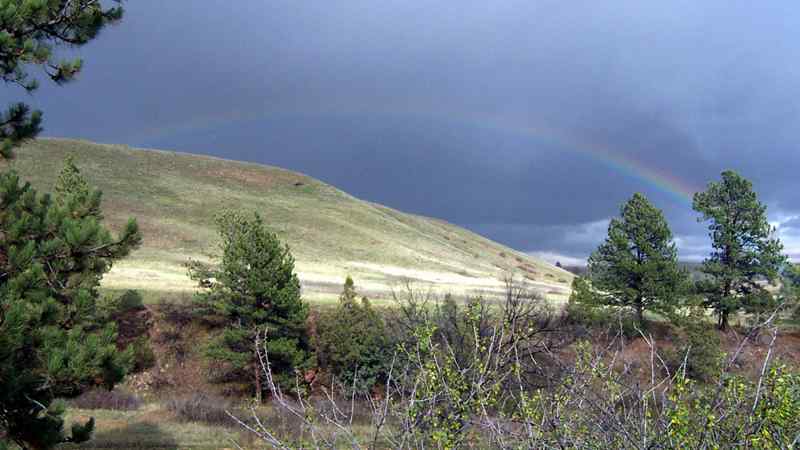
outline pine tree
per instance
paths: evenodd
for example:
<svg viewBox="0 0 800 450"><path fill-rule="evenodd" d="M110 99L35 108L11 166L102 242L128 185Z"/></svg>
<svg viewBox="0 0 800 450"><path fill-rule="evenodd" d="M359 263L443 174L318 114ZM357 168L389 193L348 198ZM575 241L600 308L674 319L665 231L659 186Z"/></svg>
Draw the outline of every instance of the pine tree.
<svg viewBox="0 0 800 450"><path fill-rule="evenodd" d="M189 276L200 283L201 291L195 295L199 311L207 317L217 319L223 328L206 349L207 358L228 363L239 374L251 373L256 397L260 397L267 387L261 385L262 374L258 364L255 346L257 333L266 331L266 344L271 368L276 381L284 388L290 389L295 386L295 370L307 367L310 356L306 324L309 306L301 299L299 281L294 271L294 260L288 247L281 244L276 235L268 230L258 214L251 215L238 212L227 211L218 215L216 220L221 241L221 259L218 266L211 266L195 261L189 263Z"/></svg>
<svg viewBox="0 0 800 450"><path fill-rule="evenodd" d="M355 286L353 279L348 275L343 286L343 290L339 298L339 304L347 308L351 307L356 301L358 295L356 291Z"/></svg>
<svg viewBox="0 0 800 450"><path fill-rule="evenodd" d="M621 208L621 217L612 219L609 225L607 238L589 258L588 265L593 291L592 300L601 304L629 307L634 309L640 325L644 325L644 310L671 311L686 280L686 274L678 268L676 247L670 230L662 212L651 204L644 195L637 193Z"/></svg>
<svg viewBox="0 0 800 450"><path fill-rule="evenodd" d="M795 321L800 321L800 265L789 263L783 268L782 273L781 292L782 300L788 303L791 319Z"/></svg>
<svg viewBox="0 0 800 450"><path fill-rule="evenodd" d="M62 204L67 201L76 199L83 202L88 201L95 191L99 196L100 190L93 191L89 184L76 165L75 160L73 155L68 155L65 160L64 165L56 181L54 189L57 198Z"/></svg>
<svg viewBox="0 0 800 450"><path fill-rule="evenodd" d="M68 437L63 430L64 403L55 399L75 396L94 386L110 388L124 376L131 362L132 353L117 351L115 324L103 322L96 310L99 282L114 262L128 255L142 241L135 222L131 220L116 239L90 211L100 207L87 208L85 197L73 195L67 187L54 199L48 195L40 195L28 184L21 185L17 174L12 172L0 174L0 381L0 435L24 448L40 449L50 448L61 442L78 442L88 439L94 422L74 426ZM90 198L99 199L99 194L89 188Z"/></svg>
<svg viewBox="0 0 800 450"><path fill-rule="evenodd" d="M782 253L783 246L774 235L774 229L769 223L766 216L766 206L759 202L750 182L733 171L724 171L720 182L710 182L706 191L694 194L693 209L702 214L700 221L707 221L712 244L712 253L703 263L702 271L707 277L698 283L699 291L706 297L705 305L714 309L718 317L718 327L723 330L727 328L730 314L734 314L743 309L754 312L770 304L774 298L764 287L764 282L773 282L778 278L780 268L788 261Z"/></svg>
<svg viewBox="0 0 800 450"><path fill-rule="evenodd" d="M28 69L32 66L41 66L48 77L54 82L60 85L73 80L82 68L82 60L57 60L54 50L57 46L65 44L74 47L81 46L93 40L106 25L119 21L123 12L119 4L122 0L112 0L117 6L107 7L100 0L5 0L0 3L0 71L3 81L20 87L29 93L35 91L39 86L38 81L30 76ZM13 149L25 140L35 137L41 130L41 111L32 111L25 103L17 103L10 106L6 112L0 115L0 158L13 158Z"/></svg>
<svg viewBox="0 0 800 450"><path fill-rule="evenodd" d="M347 276L336 310L321 316L318 326L317 348L319 361L323 367L332 373L347 387L361 392L369 390L385 375L388 357L387 351L388 345L384 323L378 312L373 309L368 299L363 296L359 302L353 279Z"/></svg>

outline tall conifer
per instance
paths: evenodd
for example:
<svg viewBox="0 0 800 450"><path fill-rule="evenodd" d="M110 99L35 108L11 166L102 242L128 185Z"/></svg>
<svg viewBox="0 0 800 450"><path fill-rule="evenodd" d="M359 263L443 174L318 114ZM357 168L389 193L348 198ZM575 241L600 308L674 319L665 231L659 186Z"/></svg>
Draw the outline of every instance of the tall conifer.
<svg viewBox="0 0 800 450"><path fill-rule="evenodd" d="M100 193L92 190L77 171L71 175L75 182L64 186L55 197L39 194L28 184L20 184L19 177L13 172L0 174L0 386L0 434L24 448L50 448L62 442L78 442L88 439L93 427L93 421L73 427L69 435L63 429L64 404L55 399L75 396L94 386L110 388L124 376L131 363L131 353L118 351L116 345L117 332L114 324L100 321L96 310L99 282L114 262L126 256L141 243L141 238L135 221L131 220L118 236L114 237L102 224L98 214ZM68 164L67 172L78 169ZM84 186L78 190L68 186Z"/></svg>
<svg viewBox="0 0 800 450"><path fill-rule="evenodd" d="M276 235L268 230L259 215L229 211L218 215L217 220L222 255L218 265L212 266L195 261L189 263L189 275L198 282L202 290L195 295L199 311L207 318L216 319L222 328L207 349L207 356L212 359L226 362L243 375L252 374L254 392L258 398L268 388L261 384L262 376L254 346L258 332L266 332L266 344L271 367L276 380L284 388L295 387L295 370L307 367L310 356L306 324L309 306L301 299L299 281L294 271L294 260L287 246L281 244Z"/></svg>
<svg viewBox="0 0 800 450"><path fill-rule="evenodd" d="M718 317L718 327L723 330L727 328L730 315L744 309L754 312L771 303L775 298L765 287L766 283L775 281L787 260L782 253L783 247L766 217L766 206L759 202L750 182L733 171L724 171L720 182L710 182L706 191L695 194L693 208L702 215L699 220L708 222L709 235L712 242L712 252L702 265L702 272L707 276L698 283L699 290L705 297L707 306L714 309Z"/></svg>
<svg viewBox="0 0 800 450"><path fill-rule="evenodd" d="M609 225L607 238L589 258L588 264L593 290L592 299L602 304L630 307L635 311L638 321L644 325L644 310L670 311L675 304L686 280L686 273L678 268L677 251L671 232L662 212L651 204L644 195L637 193L622 207L621 217L612 219Z"/></svg>

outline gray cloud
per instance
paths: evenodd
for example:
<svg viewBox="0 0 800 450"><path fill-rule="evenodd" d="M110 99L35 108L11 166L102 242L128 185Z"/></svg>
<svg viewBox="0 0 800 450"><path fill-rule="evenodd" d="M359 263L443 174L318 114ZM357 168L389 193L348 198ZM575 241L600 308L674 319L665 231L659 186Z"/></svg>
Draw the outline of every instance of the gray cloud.
<svg viewBox="0 0 800 450"><path fill-rule="evenodd" d="M463 2L346 0L337 3L242 0L233 3L220 0L169 1L141 0L129 3L126 21L77 53L88 60L80 81L62 89L46 85L30 101L46 111L46 134L195 152L284 166L325 180L363 198L458 223L522 250L585 258L606 231L592 227L618 212L619 205L637 190L645 193L667 214L685 257L701 258L706 229L697 222L688 202L602 159L598 150L698 188L729 167L752 179L775 220L799 214L797 131L799 123L800 11L789 1L762 3L730 1L656 3L631 1L568 3L552 1ZM800 254L797 227L785 223L780 233L796 254ZM1 100L19 99L20 91L5 88Z"/></svg>

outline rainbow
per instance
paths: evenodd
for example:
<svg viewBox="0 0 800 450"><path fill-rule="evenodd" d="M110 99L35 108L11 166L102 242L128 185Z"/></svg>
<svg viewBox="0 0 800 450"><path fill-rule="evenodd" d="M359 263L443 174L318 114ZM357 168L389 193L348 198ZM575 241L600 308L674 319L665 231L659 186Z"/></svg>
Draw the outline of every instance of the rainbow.
<svg viewBox="0 0 800 450"><path fill-rule="evenodd" d="M693 195L700 189L689 182L655 167L650 166L623 153L604 146L579 140L558 129L544 125L544 120L535 126L506 118L455 113L435 107L382 109L378 108L330 108L309 113L307 109L284 109L257 113L237 111L231 111L211 116L199 117L173 126L156 128L139 135L128 137L127 142L139 142L161 138L175 134L209 129L245 121L262 120L296 116L343 117L385 116L390 117L448 121L471 127L476 127L542 141L562 149L579 154L629 178L636 180L661 192L680 203L691 204Z"/></svg>
<svg viewBox="0 0 800 450"><path fill-rule="evenodd" d="M546 139L549 143L561 148L578 153L627 177L641 182L669 196L679 203L686 203L691 205L694 193L700 190L692 184L673 175L649 166L621 152L593 143L582 141L568 135L562 131L551 127L522 125L507 121L499 120L485 119L479 123L493 130L511 133L537 139Z"/></svg>

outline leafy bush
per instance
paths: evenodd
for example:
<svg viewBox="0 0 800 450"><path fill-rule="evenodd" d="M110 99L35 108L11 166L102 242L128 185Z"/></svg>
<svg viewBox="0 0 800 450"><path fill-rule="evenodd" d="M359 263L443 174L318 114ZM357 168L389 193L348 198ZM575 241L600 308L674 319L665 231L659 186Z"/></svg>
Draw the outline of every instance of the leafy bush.
<svg viewBox="0 0 800 450"><path fill-rule="evenodd" d="M347 277L337 308L332 311L322 313L319 320L316 342L318 361L323 368L328 370L343 384L360 392L367 391L383 378L390 362L390 350L384 322L378 312L374 310L366 297L358 301L353 279Z"/></svg>
<svg viewBox="0 0 800 450"><path fill-rule="evenodd" d="M433 338L437 327L430 322L417 330L414 346L400 349L407 355L390 375L385 396L370 402L371 419L356 418L356 397L330 395L327 407L302 396L289 399L278 390L272 389L272 404L287 416L301 420L300 437L275 433L274 421L266 418L249 422L247 430L272 448L338 448L344 445L356 448L484 448L667 449L720 448L766 449L795 448L800 432L800 374L763 360L764 373L755 381L730 373L731 360L705 385L686 378L682 372L664 371L654 343L645 338L655 362L634 373L616 363L632 340L619 338L612 345L595 346L588 342L577 344L575 359L540 388L527 388L519 377L520 359L506 359L503 343L513 328L499 326L483 336L478 331L477 315L470 313L470 325L478 341L476 351L466 363L457 363L452 352ZM474 312L476 303L469 303L467 310Z"/></svg>
<svg viewBox="0 0 800 450"><path fill-rule="evenodd" d="M126 411L139 409L142 403L136 395L117 389L111 391L103 389L93 389L70 401L70 406L82 409L100 409Z"/></svg>

